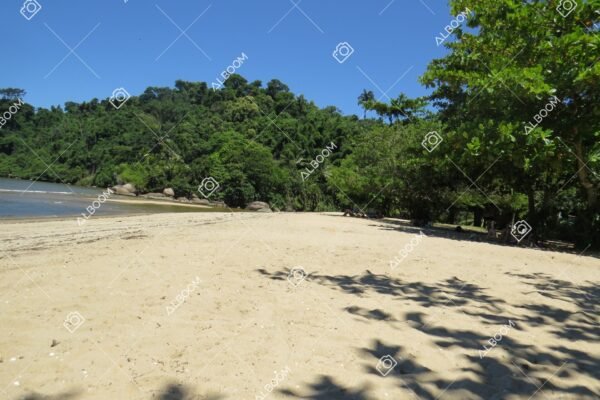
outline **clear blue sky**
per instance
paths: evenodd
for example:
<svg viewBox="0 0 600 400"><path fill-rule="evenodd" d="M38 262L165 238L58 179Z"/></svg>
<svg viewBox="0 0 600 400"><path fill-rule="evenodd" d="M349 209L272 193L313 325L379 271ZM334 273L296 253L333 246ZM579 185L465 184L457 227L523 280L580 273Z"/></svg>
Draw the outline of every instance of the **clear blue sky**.
<svg viewBox="0 0 600 400"><path fill-rule="evenodd" d="M127 0L37 0L43 8L29 21L19 13L24 0L3 0L0 4L0 32L2 39L2 60L0 64L0 87L17 87L27 90L25 101L39 107L61 105L65 102L108 98L116 87L124 87L133 95L141 94L147 86L173 86L176 79L211 82L244 51L249 58L238 72L249 80L261 80L265 83L273 78L281 79L296 93L316 102L320 106L335 105L345 113L360 113L355 100L363 88L371 89L379 96L378 85L384 92L404 75L389 94L392 98L402 91L413 97L428 93L417 81L431 59L441 57L446 51L436 45L435 37L452 19L446 0L295 0L299 9L289 0ZM349 42L356 52L341 65L331 55L337 44L344 41ZM87 36L77 49L65 59L69 52L58 36L72 49ZM173 22L185 31L195 20L194 24L173 44L181 33Z"/></svg>

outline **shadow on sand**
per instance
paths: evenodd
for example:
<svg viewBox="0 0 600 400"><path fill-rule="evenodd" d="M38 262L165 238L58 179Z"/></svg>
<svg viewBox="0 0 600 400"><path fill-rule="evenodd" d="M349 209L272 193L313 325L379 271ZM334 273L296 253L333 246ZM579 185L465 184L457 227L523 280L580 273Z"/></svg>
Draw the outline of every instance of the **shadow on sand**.
<svg viewBox="0 0 600 400"><path fill-rule="evenodd" d="M440 349L453 349L459 352L463 362L460 367L454 367L451 372L460 377L455 380L446 379L418 362L401 343L385 343L379 339L372 339L370 346L361 349L365 373L382 377L376 367L381 357L392 356L399 363L384 379L394 379L397 385L425 400L434 400L440 398L465 399L493 399L500 400L518 397L527 398L536 394L551 399L600 399L597 389L569 383L569 378L579 374L596 382L600 382L600 357L577 350L575 341L582 340L591 343L600 343L600 322L598 306L599 284L592 281L581 287L543 274L525 275L506 273L519 281L526 283L531 289L523 294L538 293L542 296L570 303L571 307L561 308L540 304L511 304L509 300L498 299L486 294L486 289L456 278L442 280L435 285L418 282L406 282L394 277L379 275L367 271L359 276L310 274L306 278L309 284L318 284L358 298L375 294L393 297L398 300L411 301L424 307L461 309L470 306L464 313L479 318L487 324L497 326L511 320L516 324L513 329L526 330L544 325L553 328L548 332L558 340L546 345L534 341L522 342L509 335L504 336L500 344L503 350L483 355L479 352L489 340L489 332L481 333L459 327L443 327L420 312L405 313L402 317L394 315L394 310L368 309L355 305L346 306L343 310L372 324L392 324L404 323L428 336ZM345 399L368 400L375 399L368 385L360 385L349 388L338 385L334 377L319 375L299 392L284 388L281 393L296 398L319 399ZM259 268L258 273L272 280L285 281L290 271L286 270L271 272ZM517 318L507 313L508 306L522 309L523 313Z"/></svg>
<svg viewBox="0 0 600 400"><path fill-rule="evenodd" d="M534 398L591 400L600 398L597 387L586 387L575 383L570 379L580 375L593 382L600 382L600 357L577 348L577 340L600 345L600 313L598 301L600 293L598 282L587 282L581 286L542 273L528 274L505 273L517 281L527 284L526 296L536 293L545 298L559 301L552 305L535 303L535 296L530 304L515 304L486 294L487 289L454 277L433 284L407 281L367 271L360 275L339 275L311 274L306 277L306 282L341 292L348 296L347 305L341 311L362 319L370 324L405 324L427 336L440 349L455 350L462 361L460 365L448 363L449 372L459 378L452 379L427 367L408 352L408 345L399 339L391 344L379 338L371 338L369 345L359 349L365 375L393 381L396 385L424 400L449 399L495 399ZM445 308L464 312L490 325L497 326L511 320L515 323L514 330L528 330L543 327L556 339L545 344L534 341L519 341L509 334L503 336L499 344L503 351L490 351L482 356L480 351L489 339L489 332L482 333L460 327L442 326L439 321L420 312L408 312L398 316L398 309L366 308L352 304L352 299L359 299L367 295L382 295L435 310ZM317 374L310 382L306 382L299 388L281 388L278 392L289 397L318 400L375 400L372 385L359 383L351 387L345 387L332 376ZM167 400L219 400L227 397L219 395L198 395L189 387L174 382L163 387L150 399ZM72 391L54 395L30 394L18 400L71 400L82 398L82 391ZM288 270L270 272L261 268L257 274L287 285ZM383 356L391 356L398 362L384 379L377 367ZM523 311L518 318L507 312L509 306Z"/></svg>
<svg viewBox="0 0 600 400"><path fill-rule="evenodd" d="M176 383L169 383L159 390L156 394L149 396L149 400L221 400L225 398L224 396L216 394L210 394L201 396L195 393L191 387ZM73 390L71 391L55 395L42 395L33 393L18 398L15 400L72 400L85 398L82 390Z"/></svg>
<svg viewBox="0 0 600 400"><path fill-rule="evenodd" d="M455 228L438 226L432 227L421 227L415 226L407 220L384 218L385 219L369 220L373 222L370 226L389 231L394 231L418 235L420 231L427 236L450 239L459 241L482 242L492 244L499 246L518 247L526 247L526 240L520 244L514 243L507 243L489 238L486 233L479 232L469 229L473 227L463 227L463 232L457 232ZM571 244L553 241L554 242L544 242L541 247L532 243L529 248L544 251L555 251L580 255L580 251L573 249ZM600 259L600 253L589 251L585 251L581 256L597 258ZM328 215L332 218L350 218L345 216L339 215Z"/></svg>
<svg viewBox="0 0 600 400"><path fill-rule="evenodd" d="M71 400L79 398L83 392L80 390L73 390L65 392L54 395L42 395L35 393L28 394L24 396L18 398L18 400Z"/></svg>

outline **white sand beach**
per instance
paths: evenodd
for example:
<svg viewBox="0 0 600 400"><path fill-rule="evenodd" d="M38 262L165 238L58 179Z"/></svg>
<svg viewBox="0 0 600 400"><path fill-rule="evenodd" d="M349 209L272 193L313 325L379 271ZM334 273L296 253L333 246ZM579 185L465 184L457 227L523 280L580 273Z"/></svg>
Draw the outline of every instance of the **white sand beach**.
<svg viewBox="0 0 600 400"><path fill-rule="evenodd" d="M420 231L399 221L345 218L338 214L304 214L202 213L98 218L79 228L74 219L0 223L0 399L359 399L588 399L597 399L600 392L599 261L598 257L505 246L469 240L473 234L430 230L402 260L399 254ZM391 271L389 262L397 257L397 267Z"/></svg>

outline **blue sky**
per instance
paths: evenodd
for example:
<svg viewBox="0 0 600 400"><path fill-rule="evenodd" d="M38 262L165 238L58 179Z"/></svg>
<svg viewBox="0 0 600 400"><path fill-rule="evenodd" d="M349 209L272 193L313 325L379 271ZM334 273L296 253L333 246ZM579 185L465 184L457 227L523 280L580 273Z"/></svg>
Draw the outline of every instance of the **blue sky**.
<svg viewBox="0 0 600 400"><path fill-rule="evenodd" d="M123 87L133 95L141 94L147 86L173 86L176 79L211 82L243 52L249 57L238 72L249 80L261 80L264 84L274 77L286 83L293 91L322 106L335 105L347 114L361 113L355 100L364 87L373 91L379 97L396 83L387 95L394 98L400 91L414 97L428 93L417 81L431 59L444 56L445 49L436 45L435 38L452 19L446 0L295 0L297 6L290 0L127 0L37 0L42 9L29 20L20 15L23 0L5 0L0 3L0 33L3 38L3 55L0 64L0 87L18 87L27 90L25 101L39 107L62 104L66 101L81 101L108 98L116 87ZM331 55L340 42L348 42L355 52L341 65ZM75 50L72 54L62 41ZM185 32L183 36L175 24Z"/></svg>

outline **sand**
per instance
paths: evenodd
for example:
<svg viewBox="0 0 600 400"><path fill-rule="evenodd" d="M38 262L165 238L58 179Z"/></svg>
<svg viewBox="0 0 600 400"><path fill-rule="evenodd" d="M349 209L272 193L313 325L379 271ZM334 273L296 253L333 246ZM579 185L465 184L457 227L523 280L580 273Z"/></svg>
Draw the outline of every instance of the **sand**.
<svg viewBox="0 0 600 400"><path fill-rule="evenodd" d="M598 399L600 391L600 342L599 307L600 259L586 252L581 255L488 244L472 233L454 234L438 230L419 231L397 220L366 220L331 214L191 213L92 219L81 228L73 220L1 223L0 240L0 399L298 399Z"/></svg>

